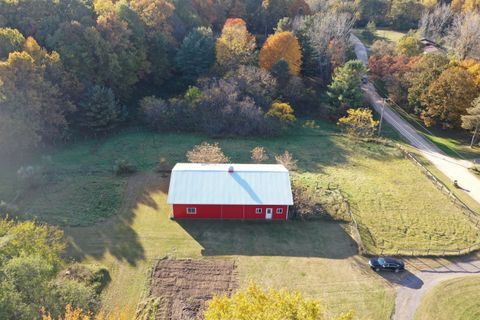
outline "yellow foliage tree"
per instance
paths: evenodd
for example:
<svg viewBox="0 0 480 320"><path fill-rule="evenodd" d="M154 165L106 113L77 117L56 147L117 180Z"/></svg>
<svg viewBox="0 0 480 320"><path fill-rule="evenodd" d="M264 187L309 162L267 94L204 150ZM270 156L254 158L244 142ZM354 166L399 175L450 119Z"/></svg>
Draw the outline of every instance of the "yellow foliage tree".
<svg viewBox="0 0 480 320"><path fill-rule="evenodd" d="M228 69L232 69L242 64L246 64L250 62L253 53L256 47L255 37L248 32L245 21L238 19L227 19L223 28L221 36L217 39L216 46L216 53L217 63L222 67Z"/></svg>
<svg viewBox="0 0 480 320"><path fill-rule="evenodd" d="M473 11L478 10L480 9L480 0L453 0L451 3L451 9L457 12L461 12L465 13Z"/></svg>
<svg viewBox="0 0 480 320"><path fill-rule="evenodd" d="M247 289L238 291L231 298L224 296L220 297L216 296L209 303L204 316L206 320L228 320L232 319L243 320L252 319L275 320L293 319L312 320L322 320L326 319L319 301L306 299L299 292L290 292L285 289L277 290L271 289L267 291L263 290L257 285L252 283ZM353 314L351 312L335 319L349 320L353 318Z"/></svg>
<svg viewBox="0 0 480 320"><path fill-rule="evenodd" d="M282 32L276 33L268 37L260 52L259 59L259 63L262 68L269 70L271 70L275 64L284 59L288 64L290 73L293 75L298 76L301 69L302 59L301 48L299 42L292 32L285 31L287 32Z"/></svg>
<svg viewBox="0 0 480 320"><path fill-rule="evenodd" d="M463 68L464 69L470 74L471 74L474 80L476 85L480 88L480 64L477 60L471 59L467 59L461 61L457 63L459 67Z"/></svg>
<svg viewBox="0 0 480 320"><path fill-rule="evenodd" d="M283 122L287 123L291 123L295 121L296 121L296 117L294 115L294 111L292 107L287 103L281 102L274 102L271 106L269 110L266 114L268 116L274 118L276 118Z"/></svg>
<svg viewBox="0 0 480 320"><path fill-rule="evenodd" d="M351 135L361 137L367 137L372 136L379 123L379 121L374 120L372 112L370 109L362 108L356 109L347 109L347 116L343 117L338 120L338 125L344 127L346 132Z"/></svg>

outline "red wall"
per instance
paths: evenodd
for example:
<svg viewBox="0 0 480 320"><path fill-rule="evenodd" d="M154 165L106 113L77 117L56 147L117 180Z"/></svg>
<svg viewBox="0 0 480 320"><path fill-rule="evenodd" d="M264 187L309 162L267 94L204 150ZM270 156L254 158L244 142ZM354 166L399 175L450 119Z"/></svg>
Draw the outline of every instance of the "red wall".
<svg viewBox="0 0 480 320"><path fill-rule="evenodd" d="M288 213L288 206L284 205L191 205L175 204L172 206L173 210L173 217L180 219L186 218L201 219L234 219L265 220L266 212L266 208L273 208L272 220L286 220ZM187 208L196 208L196 214L187 214ZM262 213L258 214L256 212L257 207L262 209ZM276 210L280 208L284 211L279 215Z"/></svg>

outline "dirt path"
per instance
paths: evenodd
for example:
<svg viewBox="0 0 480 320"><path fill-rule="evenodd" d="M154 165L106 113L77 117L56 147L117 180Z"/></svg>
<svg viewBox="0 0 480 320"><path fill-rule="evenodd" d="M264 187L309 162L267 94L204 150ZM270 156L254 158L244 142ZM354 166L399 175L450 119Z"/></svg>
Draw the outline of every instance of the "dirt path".
<svg viewBox="0 0 480 320"><path fill-rule="evenodd" d="M450 279L459 277L480 275L480 260L471 260L467 258L463 258L451 264L436 268L419 270L413 273L408 272L399 276L393 275L390 277L398 277L397 280L398 285L396 298L395 313L393 317L394 320L410 320L414 319L415 313L420 304L423 297L428 291L441 282Z"/></svg>
<svg viewBox="0 0 480 320"><path fill-rule="evenodd" d="M417 130L394 111L389 106L379 94L371 83L361 85L367 99L376 111L380 113L384 112L384 119L414 147L438 169L449 178L452 182L457 180L459 185L463 188L468 195L480 204L480 181L468 168L474 165L471 161L454 159L446 155L436 146L417 132ZM351 40L357 57L366 65L368 65L368 54L366 49L362 42L356 37L352 35Z"/></svg>

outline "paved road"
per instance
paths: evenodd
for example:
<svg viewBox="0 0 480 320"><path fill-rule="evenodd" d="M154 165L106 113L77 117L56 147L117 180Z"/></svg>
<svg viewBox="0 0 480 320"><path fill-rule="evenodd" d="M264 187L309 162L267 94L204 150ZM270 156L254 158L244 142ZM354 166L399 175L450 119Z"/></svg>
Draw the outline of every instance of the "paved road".
<svg viewBox="0 0 480 320"><path fill-rule="evenodd" d="M441 282L452 278L470 276L480 276L480 260L475 260L469 261L465 258L455 263L445 266L433 269L420 270L413 273L406 272L404 275L396 275L386 276L387 279L398 283L395 309L394 320L413 320L415 312L420 304L423 297L428 291ZM397 279L391 279L397 277Z"/></svg>
<svg viewBox="0 0 480 320"><path fill-rule="evenodd" d="M368 83L361 86L367 99L377 112L381 113L384 108L384 120L390 124L397 131L413 146L419 150L433 165L452 181L457 180L459 185L463 188L466 193L480 204L480 179L475 176L468 168L474 164L471 161L454 159L446 155L437 147L431 142L417 132L415 128L395 112L385 103L372 84ZM354 46L354 49L358 59L368 65L368 54L364 45L356 36L352 35L351 40Z"/></svg>

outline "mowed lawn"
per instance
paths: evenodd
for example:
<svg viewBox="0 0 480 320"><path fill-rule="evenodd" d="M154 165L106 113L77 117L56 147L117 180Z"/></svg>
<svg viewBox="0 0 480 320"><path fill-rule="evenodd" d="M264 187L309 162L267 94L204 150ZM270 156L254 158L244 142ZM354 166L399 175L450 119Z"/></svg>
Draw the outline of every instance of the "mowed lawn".
<svg viewBox="0 0 480 320"><path fill-rule="evenodd" d="M452 319L461 320L465 320L480 319L480 276L472 276L468 277L463 277L445 281L441 283L429 291L422 300L421 304L415 315L415 319L420 320L448 320Z"/></svg>
<svg viewBox="0 0 480 320"><path fill-rule="evenodd" d="M336 313L353 309L361 319L388 319L393 309L393 289L388 282L367 270L365 259L358 256L355 246L342 224L322 221L312 222L291 221L278 224L239 222L176 222L168 219L169 209L165 202L169 181L153 173L161 157L172 164L185 160L185 152L203 141L218 142L232 162L249 162L251 148L264 145L271 157L289 150L299 162L299 171L294 174L303 184L340 187L348 197L354 214L361 225L361 233L368 250L373 253L386 250L418 248L457 248L479 241L479 232L420 171L395 148L374 143L354 140L340 134L334 124L320 122L320 129L309 129L298 126L283 137L268 139L213 139L191 134L160 134L139 130L132 130L101 140L89 141L51 152L54 176L42 187L18 197L16 204L27 217L62 225L71 243L69 255L80 260L102 264L109 268L113 280L104 295L104 305L109 310L126 308L132 313L146 288L149 271L155 260L166 256L217 259L226 258L237 260L242 286L253 279L267 286L296 288L309 296L321 299ZM15 199L15 172L18 168L4 166L1 172L0 200ZM116 177L112 171L113 162L123 158L135 164L140 172L130 177Z"/></svg>

